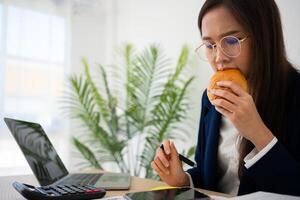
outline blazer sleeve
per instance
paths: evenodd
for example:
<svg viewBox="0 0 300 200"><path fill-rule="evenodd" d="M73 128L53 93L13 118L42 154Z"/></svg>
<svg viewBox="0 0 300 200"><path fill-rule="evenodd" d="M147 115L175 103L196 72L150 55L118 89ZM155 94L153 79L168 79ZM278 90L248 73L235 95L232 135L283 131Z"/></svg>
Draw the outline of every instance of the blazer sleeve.
<svg viewBox="0 0 300 200"><path fill-rule="evenodd" d="M300 164L298 160L290 154L279 140L268 153L261 158L261 159L248 169L244 167L244 172L246 176L260 188L265 191L294 195L300 195L300 183L299 185L300 177Z"/></svg>
<svg viewBox="0 0 300 200"><path fill-rule="evenodd" d="M196 166L198 167L194 167L187 170L187 173L189 173L191 177L193 182L193 186L196 188L201 188L203 184L202 183L200 166Z"/></svg>
<svg viewBox="0 0 300 200"><path fill-rule="evenodd" d="M281 123L285 123L285 131L274 146L259 160L249 168L243 168L243 174L241 182L239 194L248 193L252 191L258 190L293 195L300 195L300 123L300 75L296 70L292 70L289 75L288 84L289 90L288 88L287 97L288 101L285 110L287 119Z"/></svg>

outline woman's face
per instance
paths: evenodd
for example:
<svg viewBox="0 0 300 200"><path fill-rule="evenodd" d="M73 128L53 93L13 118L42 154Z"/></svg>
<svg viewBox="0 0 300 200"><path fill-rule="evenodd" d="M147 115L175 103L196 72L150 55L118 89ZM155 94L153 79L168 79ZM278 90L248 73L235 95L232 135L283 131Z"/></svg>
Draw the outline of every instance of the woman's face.
<svg viewBox="0 0 300 200"><path fill-rule="evenodd" d="M202 20L202 40L208 42L212 44L217 44L217 48L213 58L208 60L211 66L215 72L221 70L232 68L237 68L247 77L249 69L251 65L251 54L250 39L249 37L241 43L241 50L240 54L236 57L230 57L223 53L220 49L220 45L219 41L225 36L234 36L240 39L248 36L244 29L238 22L230 12L229 10L222 6L214 8L205 14Z"/></svg>

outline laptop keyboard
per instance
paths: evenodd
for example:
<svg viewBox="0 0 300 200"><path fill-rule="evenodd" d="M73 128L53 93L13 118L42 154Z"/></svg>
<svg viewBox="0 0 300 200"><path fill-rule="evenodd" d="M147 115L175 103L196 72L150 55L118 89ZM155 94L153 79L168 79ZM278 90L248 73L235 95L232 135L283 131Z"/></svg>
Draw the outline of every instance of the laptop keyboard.
<svg viewBox="0 0 300 200"><path fill-rule="evenodd" d="M73 174L71 175L65 179L62 180L59 184L63 183L64 184L72 184L87 185L91 185L95 184L102 175L103 174Z"/></svg>

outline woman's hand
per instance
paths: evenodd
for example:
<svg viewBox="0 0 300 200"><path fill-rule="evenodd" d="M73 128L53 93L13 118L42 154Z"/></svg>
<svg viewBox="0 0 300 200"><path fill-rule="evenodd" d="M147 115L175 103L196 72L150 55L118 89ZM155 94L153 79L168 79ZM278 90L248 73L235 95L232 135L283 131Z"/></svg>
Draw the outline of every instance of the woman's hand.
<svg viewBox="0 0 300 200"><path fill-rule="evenodd" d="M270 130L266 127L259 114L256 108L255 104L251 95L244 91L243 91L241 87L235 83L231 81L221 81L216 84L221 87L230 88L232 92L225 90L219 89L215 89L208 91L217 96L220 97L212 101L212 103L215 107L215 109L230 120L237 129L241 135L252 142L256 147L259 150L263 149L274 137Z"/></svg>
<svg viewBox="0 0 300 200"><path fill-rule="evenodd" d="M188 186L189 184L189 180L188 176L184 171L176 149L174 145L174 143L169 140L167 140L163 142L164 147L163 151L159 146L156 152L156 155L154 159L151 163L152 168L156 171L163 181L172 186Z"/></svg>

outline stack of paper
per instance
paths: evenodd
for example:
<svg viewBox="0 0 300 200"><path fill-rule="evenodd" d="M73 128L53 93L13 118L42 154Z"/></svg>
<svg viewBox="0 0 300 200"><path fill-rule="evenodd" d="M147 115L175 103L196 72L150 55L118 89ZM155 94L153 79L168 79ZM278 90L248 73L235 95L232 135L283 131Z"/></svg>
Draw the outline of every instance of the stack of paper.
<svg viewBox="0 0 300 200"><path fill-rule="evenodd" d="M300 197L294 196L284 195L272 193L264 192L257 192L253 193L236 197L231 198L227 198L218 196L211 196L212 199L217 200L253 200L300 200Z"/></svg>

